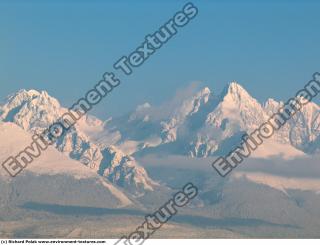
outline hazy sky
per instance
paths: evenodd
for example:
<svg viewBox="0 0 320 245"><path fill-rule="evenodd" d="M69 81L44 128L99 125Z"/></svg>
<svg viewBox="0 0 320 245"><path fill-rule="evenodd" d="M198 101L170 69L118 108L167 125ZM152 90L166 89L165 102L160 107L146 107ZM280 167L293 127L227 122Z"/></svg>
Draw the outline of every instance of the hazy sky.
<svg viewBox="0 0 320 245"><path fill-rule="evenodd" d="M129 111L137 105L147 101L153 104L159 104L174 95L176 90L187 86L194 81L201 81L214 92L220 92L227 82L236 80L261 102L270 97L284 100L292 95L310 79L313 72L320 71L320 34L319 30L320 22L319 13L320 1L200 1L196 0L192 2L199 8L199 14L173 38L150 58L129 77L121 76L122 84L95 109L94 113L103 118ZM154 32L182 8L187 1L102 1L10 1L0 0L0 98L21 88L45 90L57 98L67 107L81 97L99 80L104 72L115 70L111 67L115 61L133 51L143 42L146 35Z"/></svg>

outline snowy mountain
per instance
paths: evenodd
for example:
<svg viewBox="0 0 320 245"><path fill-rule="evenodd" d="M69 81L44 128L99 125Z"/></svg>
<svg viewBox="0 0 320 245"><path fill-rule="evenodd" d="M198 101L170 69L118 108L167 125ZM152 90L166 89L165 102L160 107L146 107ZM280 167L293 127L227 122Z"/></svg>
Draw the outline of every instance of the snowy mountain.
<svg viewBox="0 0 320 245"><path fill-rule="evenodd" d="M12 178L1 166L0 173L0 208L12 205L16 206L29 202L34 202L55 204L68 205L81 205L85 206L114 208L128 206L132 206L133 204L129 197L107 180L77 161L72 160L67 157L52 147L50 147L45 153L28 165L26 169L20 173L19 178ZM14 124L7 122L0 122L0 138L5 140L0 140L0 161L3 162L9 155L16 154L31 142L31 135Z"/></svg>
<svg viewBox="0 0 320 245"><path fill-rule="evenodd" d="M217 153L222 154L226 153L232 149L232 146L241 140L242 135L246 132L252 131L260 125L266 118L265 112L257 101L249 95L247 91L234 81L225 87L221 94L214 97L215 103L206 116L201 129L197 134L197 139L192 146L191 151L191 156L204 157Z"/></svg>
<svg viewBox="0 0 320 245"><path fill-rule="evenodd" d="M262 105L246 91L242 86L235 82L230 82L220 94L215 95L206 87L197 90L187 96L172 99L173 103L169 101L158 107L151 106L148 102L138 107L133 112L118 118L108 120L98 135L93 133L92 137L98 142L107 142L107 135L112 135L112 143L128 154L140 156L146 154L166 154L185 155L193 157L204 157L227 154L232 149L241 141L242 136L255 130L283 105L283 101L278 102L270 98ZM279 155L288 158L311 153L316 153L319 148L320 112L319 106L312 102L307 105L285 125L253 155L264 158Z"/></svg>
<svg viewBox="0 0 320 245"><path fill-rule="evenodd" d="M125 155L115 147L107 147L93 143L87 135L90 132L99 130L103 126L103 122L93 116L87 115L80 119L74 127L67 131L67 133L60 137L55 144L56 148L72 159L79 161L104 177L120 187L130 186L130 190L132 194L141 195L144 191L151 190L157 185L148 176L144 169L136 162L134 158ZM14 123L23 129L29 132L41 132L49 127L53 123L57 121L68 109L62 107L56 99L50 96L44 91L40 92L33 90L19 90L16 94L9 96L7 101L0 109L0 119L4 122L10 122Z"/></svg>
<svg viewBox="0 0 320 245"><path fill-rule="evenodd" d="M278 142L289 144L298 149L308 154L315 153L320 149L320 137L319 139L320 131L320 108L316 103L310 102L301 109L290 121L281 128L276 136ZM265 109L268 114L271 114L281 107L284 103L282 101L278 102L269 99L265 105Z"/></svg>
<svg viewBox="0 0 320 245"><path fill-rule="evenodd" d="M187 93L177 93L175 97L158 107L147 103L137 106L135 110L120 117L108 119L104 121L90 115L86 115L39 158L33 162L16 178L10 178L3 168L0 168L0 215L6 219L21 219L21 215L29 215L29 208L43 220L49 215L50 210L38 208L55 207L65 211L80 207L102 208L116 219L120 217L108 209L126 207L118 212L130 221L133 209L155 210L164 200L168 200L174 191L190 181L196 185L200 191L197 198L177 216L177 220L197 228L201 222L204 226L221 227L254 236L273 237L275 233L282 237L286 234L290 236L318 236L320 224L318 207L320 203L319 160L314 155L320 151L320 107L314 103L308 104L271 138L265 141L245 164L240 165L233 173L225 178L221 178L211 167L209 163L218 155L226 154L237 145L243 135L251 132L257 128L282 106L283 102L269 99L262 105L240 85L232 81L219 93L214 93L207 87L189 89ZM44 92L21 90L9 97L0 107L0 158L2 162L30 144L32 132L41 132L68 110L60 105L59 101ZM108 224L108 229L114 231L115 224Z"/></svg>
<svg viewBox="0 0 320 245"><path fill-rule="evenodd" d="M117 118L110 118L104 122L90 115L85 115L64 135L54 144L57 149L73 160L79 161L112 183L135 195L140 196L158 186L148 175L144 168L134 159L149 154L182 155L194 157L206 157L226 154L240 142L243 135L256 129L284 104L270 98L262 105L246 91L242 86L235 82L231 82L218 94L214 94L208 87L188 89L188 93L179 93L172 99L159 106L153 106L148 103L140 105L132 112ZM266 141L252 156L259 158L268 158L272 156L280 156L286 159L319 152L320 146L320 107L311 102L298 113L280 130L271 138ZM38 132L45 129L67 111L57 100L44 91L40 92L33 90L20 90L15 94L11 95L0 108L0 120L4 122L12 122L28 132Z"/></svg>

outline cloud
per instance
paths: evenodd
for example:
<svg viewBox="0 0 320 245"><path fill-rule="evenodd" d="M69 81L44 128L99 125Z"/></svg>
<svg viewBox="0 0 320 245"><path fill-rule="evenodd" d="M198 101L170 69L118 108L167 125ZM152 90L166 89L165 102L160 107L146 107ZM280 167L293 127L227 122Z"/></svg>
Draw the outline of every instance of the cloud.
<svg viewBox="0 0 320 245"><path fill-rule="evenodd" d="M276 175L280 176L289 177L308 178L306 177L315 178L320 178L320 156L304 156L306 157L301 157L290 160L285 160L280 158L264 159L249 159L239 166L238 170L245 171L249 171L262 172Z"/></svg>
<svg viewBox="0 0 320 245"><path fill-rule="evenodd" d="M202 83L199 81L195 81L190 83L187 87L178 89L172 99L158 106L151 106L147 108L143 108L143 110L139 110L139 114L138 112L139 117L143 117L147 115L149 115L151 120L154 121L159 121L164 120L173 115L177 112L175 110L181 106L183 101L190 98L191 97L201 90L203 87Z"/></svg>
<svg viewBox="0 0 320 245"><path fill-rule="evenodd" d="M247 159L232 171L231 176L233 173L233 171L250 172L260 172L269 174L274 175L286 177L307 178L320 178L320 156L310 156L306 157L302 157L291 160L285 160L280 158L260 159L251 158ZM148 155L140 159L138 159L141 164L145 166L162 166L165 168L171 167L174 168L178 168L200 170L207 172L212 171L213 176L217 176L217 174L211 166L212 162L214 161L215 157L202 158L194 158L183 156L169 155L164 157L160 157L155 155Z"/></svg>

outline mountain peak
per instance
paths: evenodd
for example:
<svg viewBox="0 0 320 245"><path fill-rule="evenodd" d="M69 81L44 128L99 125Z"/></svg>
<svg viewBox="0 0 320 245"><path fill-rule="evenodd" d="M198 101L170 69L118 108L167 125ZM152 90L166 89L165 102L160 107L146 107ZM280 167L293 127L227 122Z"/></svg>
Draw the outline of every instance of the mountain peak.
<svg viewBox="0 0 320 245"><path fill-rule="evenodd" d="M9 101L20 100L26 100L31 99L35 97L41 95L39 94L41 93L36 90L30 89L32 90L21 89L14 93L12 94L7 97Z"/></svg>
<svg viewBox="0 0 320 245"><path fill-rule="evenodd" d="M261 122L265 117L264 111L259 102L250 95L241 85L234 81L226 86L218 98L218 103L214 110L207 115L206 124L214 127L223 129L224 133L224 137L230 137L240 131L250 131L258 127Z"/></svg>
<svg viewBox="0 0 320 245"><path fill-rule="evenodd" d="M247 92L240 84L235 81L231 81L233 82L229 82L225 87L223 91L224 91L224 94L233 93L231 94L240 93L246 93L247 95Z"/></svg>
<svg viewBox="0 0 320 245"><path fill-rule="evenodd" d="M31 90L25 91L30 95L39 95L40 93L40 92L34 89L29 89ZM44 92L43 90L42 92Z"/></svg>
<svg viewBox="0 0 320 245"><path fill-rule="evenodd" d="M37 96L41 93L40 92L34 89L27 90L23 89L21 90L19 90L17 94L21 94L20 93L29 95L30 96Z"/></svg>
<svg viewBox="0 0 320 245"><path fill-rule="evenodd" d="M33 89L28 90L24 89L21 89L16 92L8 96L8 101L6 102L11 103L18 104L22 102L29 101L30 101L36 98L49 99L55 99L46 92L48 91L40 91Z"/></svg>
<svg viewBox="0 0 320 245"><path fill-rule="evenodd" d="M45 91L40 92L36 90L32 89L30 90L22 89L17 92L9 96L7 100L1 108L0 113L0 120L8 122L13 122L15 123L24 129L30 130L31 128L38 127L46 127L59 118L63 111L58 100L51 96Z"/></svg>
<svg viewBox="0 0 320 245"><path fill-rule="evenodd" d="M282 101L278 101L272 98L268 98L263 105L264 108L267 108L273 106L280 107L283 103Z"/></svg>
<svg viewBox="0 0 320 245"><path fill-rule="evenodd" d="M212 91L208 88L210 87L205 87L199 92L202 94L210 94L211 92Z"/></svg>
<svg viewBox="0 0 320 245"><path fill-rule="evenodd" d="M250 101L255 100L240 84L235 81L231 81L233 82L228 83L225 87L220 95L221 100L234 101L240 102L241 101Z"/></svg>

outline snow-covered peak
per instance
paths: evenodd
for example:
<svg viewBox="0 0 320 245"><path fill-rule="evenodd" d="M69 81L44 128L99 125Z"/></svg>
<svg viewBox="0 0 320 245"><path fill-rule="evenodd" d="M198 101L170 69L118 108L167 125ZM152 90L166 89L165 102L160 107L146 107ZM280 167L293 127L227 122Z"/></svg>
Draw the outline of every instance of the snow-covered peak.
<svg viewBox="0 0 320 245"><path fill-rule="evenodd" d="M211 90L207 87L206 87L201 90L202 94L210 94L211 92Z"/></svg>
<svg viewBox="0 0 320 245"><path fill-rule="evenodd" d="M110 181L124 188L128 191L135 195L143 195L146 190L152 191L155 186L157 186L157 183L150 179L145 169L138 164L132 156L126 155L120 150L114 146L110 146L102 150L103 159L100 165L99 170L99 174L105 177Z"/></svg>
<svg viewBox="0 0 320 245"><path fill-rule="evenodd" d="M187 115L191 115L199 110L200 106L207 103L209 99L209 97L211 93L210 89L207 87L204 88L197 92L192 96L191 97L184 100L182 102L180 107L176 108L175 115L180 117L181 119L187 116Z"/></svg>
<svg viewBox="0 0 320 245"><path fill-rule="evenodd" d="M242 98L251 97L247 91L238 83L235 81L231 81L233 82L228 83L224 88L221 94L221 97L231 96L235 98Z"/></svg>
<svg viewBox="0 0 320 245"><path fill-rule="evenodd" d="M272 98L268 98L264 104L264 107L266 107L279 104L279 102Z"/></svg>
<svg viewBox="0 0 320 245"><path fill-rule="evenodd" d="M284 103L281 101L277 101L272 98L268 98L270 99L267 99L263 106L267 114L270 116L274 113L278 111L280 107L282 107Z"/></svg>
<svg viewBox="0 0 320 245"><path fill-rule="evenodd" d="M218 107L215 109L220 109L226 111L228 111L228 113L232 113L235 112L236 117L238 114L242 115L245 113L250 113L251 115L250 111L260 112L258 113L260 117L263 110L261 104L246 91L242 86L235 82L231 82L225 87L223 91L220 95L220 103ZM265 117L261 117L262 120Z"/></svg>
<svg viewBox="0 0 320 245"><path fill-rule="evenodd" d="M184 124L186 120L195 114L203 107L207 104L211 95L211 90L207 87L205 87L195 93L189 97L177 102L176 108L167 108L167 110L171 110L171 116L166 120L161 122L162 129L161 136L162 140L166 143L175 141L177 139L178 127Z"/></svg>
<svg viewBox="0 0 320 245"><path fill-rule="evenodd" d="M56 99L48 95L47 91L38 91L33 89L29 90L22 89L17 92L8 96L7 101L7 105L13 107L14 107L22 103L23 102L31 101L37 98L41 98L43 100L48 100L53 102L54 103L59 103Z"/></svg>
<svg viewBox="0 0 320 245"><path fill-rule="evenodd" d="M115 156L114 162L107 162L104 156L105 150L105 146L101 146L92 141L90 135L95 134L99 134L103 131L104 123L100 120L93 116L88 115L84 115L74 126L55 142L55 147L69 157L82 163L88 167L88 171L93 170L97 172L104 166L110 166L121 160L121 167L117 173L121 178L116 184L130 183L140 189L138 190L131 188L132 192L142 194L144 189L152 189L150 183L152 182L143 168L139 166L135 161L118 150L114 148L110 147L111 155ZM33 90L21 90L9 97L6 103L0 109L0 121L9 122L14 123L26 131L35 132L40 132L46 129L53 123L57 122L60 118L68 109L61 106L58 100L52 97L45 91L40 92ZM104 171L103 176L110 179ZM138 185L135 181L143 183Z"/></svg>
<svg viewBox="0 0 320 245"><path fill-rule="evenodd" d="M45 91L39 92L35 90L21 90L16 93L8 97L7 101L1 108L0 119L7 122L13 122L15 123L24 129L29 130L38 127L42 128L47 127L57 119L66 109L62 109L58 100L52 97Z"/></svg>
<svg viewBox="0 0 320 245"><path fill-rule="evenodd" d="M246 90L236 81L234 80L230 82L224 87L227 88L229 90Z"/></svg>
<svg viewBox="0 0 320 245"><path fill-rule="evenodd" d="M29 90L23 89L20 90L13 94L8 97L30 97L37 96L41 93L40 92L34 89Z"/></svg>
<svg viewBox="0 0 320 245"><path fill-rule="evenodd" d="M3 109L5 106L7 110L11 109L16 107L25 101L29 101L31 100L40 94L38 91L34 90L30 90L28 91L24 89L22 89L17 92L8 96L5 102L6 103L3 107L2 105Z"/></svg>
<svg viewBox="0 0 320 245"><path fill-rule="evenodd" d="M249 131L259 126L266 117L263 109L260 103L249 94L242 86L235 82L231 82L225 87L223 91L220 95L218 100L218 104L211 113L208 114L206 122L207 124L218 128L227 129L228 132L227 135L230 136L238 131L242 130Z"/></svg>

